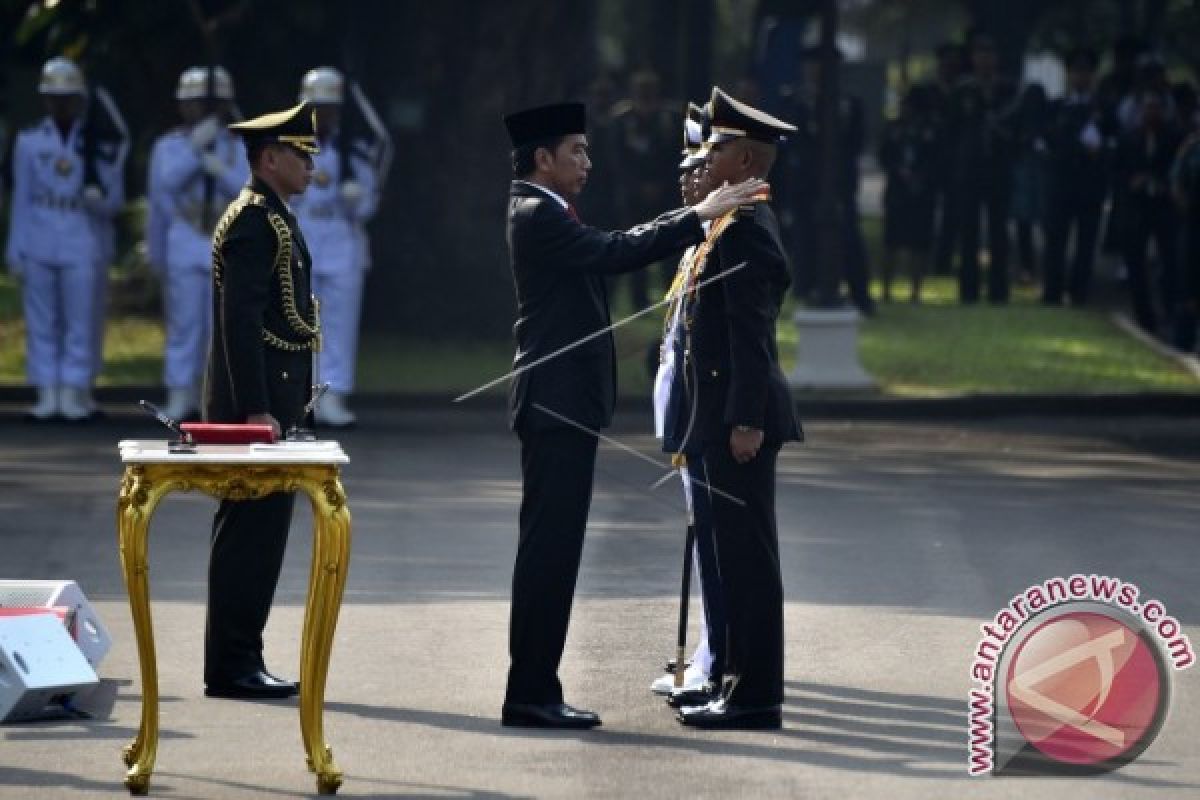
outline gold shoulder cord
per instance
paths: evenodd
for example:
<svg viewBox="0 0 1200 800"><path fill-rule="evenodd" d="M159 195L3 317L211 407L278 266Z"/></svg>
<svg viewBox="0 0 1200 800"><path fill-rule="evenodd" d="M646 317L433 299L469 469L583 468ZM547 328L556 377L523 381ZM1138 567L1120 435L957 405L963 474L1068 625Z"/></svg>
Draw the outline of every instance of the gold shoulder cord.
<svg viewBox="0 0 1200 800"><path fill-rule="evenodd" d="M669 332L668 328L678 305L684 301L685 294L695 294L695 279L704 269L708 256L721 235L736 218L737 209L733 209L715 220L711 226L704 242L697 246L686 255L681 262L667 294L671 300L663 326L663 335L664 341Z"/></svg>
<svg viewBox="0 0 1200 800"><path fill-rule="evenodd" d="M212 257L215 288L219 291L223 286L224 261L221 252L225 238L231 225L243 209L249 205L265 206L265 197L247 188L245 188L228 208L220 219L214 231Z"/></svg>
<svg viewBox="0 0 1200 800"><path fill-rule="evenodd" d="M267 219L276 235L277 245L274 270L279 276L284 316L293 332L308 341L301 343L292 343L263 328L263 341L274 348L288 351L319 350L319 323L315 303L310 312L310 319L306 321L301 316L295 303L295 291L290 269L293 244L290 230L285 220L277 213L267 209ZM230 227L241 211L250 204L266 208L265 197L249 189L243 189L237 200L230 206L220 220L214 232L213 253L214 286L219 292L223 287L224 263L221 250Z"/></svg>
<svg viewBox="0 0 1200 800"><path fill-rule="evenodd" d="M309 320L304 320L297 309L295 297L295 290L290 267L293 246L291 232L285 220L279 214L268 210L267 218L277 237L278 246L276 254L275 269L279 277L284 316L293 332L307 340L303 343L293 343L282 339L264 328L263 333L265 342L277 348L292 351L319 349L319 324L315 304L311 307Z"/></svg>

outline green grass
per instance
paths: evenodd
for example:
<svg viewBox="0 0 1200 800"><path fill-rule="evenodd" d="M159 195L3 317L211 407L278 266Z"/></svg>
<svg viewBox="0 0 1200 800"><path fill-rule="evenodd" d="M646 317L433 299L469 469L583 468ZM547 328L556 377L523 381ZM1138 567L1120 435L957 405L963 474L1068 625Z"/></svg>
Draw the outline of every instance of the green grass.
<svg viewBox="0 0 1200 800"><path fill-rule="evenodd" d="M1103 312L1042 308L1030 288L1017 288L1011 306L957 306L954 282L946 277L928 280L919 307L908 304L907 288L898 287L894 304L880 304L876 317L864 321L860 334L861 361L887 394L935 396L962 393L1084 393L1158 391L1200 391L1200 383L1182 368L1126 335ZM365 339L360 352L359 390L365 392L438 393L464 391L504 374L511 366L512 348L508 342L478 343L425 342L403 337L376 336ZM161 382L162 325L157 319L127 316L109 319L101 385L157 385ZM654 311L616 330L621 393L640 396L650 393L651 381L645 366L645 352L661 335L662 316ZM17 286L11 278L0 274L0 385L24 384L24 332ZM780 318L779 343L785 372L794 364L797 345L790 298ZM613 313L616 320L630 312L622 286L614 292ZM492 391L504 392L503 383Z"/></svg>
<svg viewBox="0 0 1200 800"><path fill-rule="evenodd" d="M1200 390L1200 382L1174 362L1135 340L1115 325L1106 312L1044 307L1029 288L1018 289L1011 305L962 307L955 302L954 282L945 278L931 281L921 306L909 305L907 288L893 304L879 304L877 315L863 325L859 349L863 364L888 393L907 395L939 395L959 393L1084 393Z"/></svg>

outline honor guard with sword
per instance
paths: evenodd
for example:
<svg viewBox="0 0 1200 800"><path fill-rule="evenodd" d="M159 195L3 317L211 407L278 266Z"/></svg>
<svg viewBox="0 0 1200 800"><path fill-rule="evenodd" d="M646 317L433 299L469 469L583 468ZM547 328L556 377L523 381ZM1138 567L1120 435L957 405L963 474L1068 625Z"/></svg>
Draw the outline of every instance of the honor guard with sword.
<svg viewBox="0 0 1200 800"><path fill-rule="evenodd" d="M679 466L690 521L684 560L684 591L681 598L678 652L674 667L654 682L651 688L656 694L671 695L668 702L677 707L683 704L693 705L714 693L713 687L719 686L724 665L725 615L712 531L708 493L701 454L690 457L678 456ZM684 364L682 334L684 290L692 274L699 248L694 246L684 254L668 293L669 302L654 389L654 412L656 435L661 439L664 435L671 387L677 370ZM685 113L683 161L679 164L681 194L685 204L695 203L713 188L704 169L709 123L707 110L690 103ZM683 662L683 649L686 643L688 592L693 562L701 585L701 607L700 640L689 663ZM712 223L705 222L706 234ZM672 414L681 413L679 409L672 409Z"/></svg>
<svg viewBox="0 0 1200 800"><path fill-rule="evenodd" d="M15 142L10 224L5 257L10 270L21 280L25 325L28 380L37 390L37 402L29 411L29 417L40 422L58 417L71 421L84 421L96 410L90 393L101 363L103 340L103 311L107 272L113 253L113 219L124 203L123 168L129 145L123 122L109 96L97 89L89 107L89 95L81 70L71 60L57 56L44 64L38 88L49 114L42 121L18 134ZM107 114L112 130L102 133L97 122L101 108Z"/></svg>
<svg viewBox="0 0 1200 800"><path fill-rule="evenodd" d="M238 194L249 175L239 139L224 127L229 121L235 91L230 75L223 67L192 67L182 72L175 92L182 124L157 139L151 153L148 181L147 239L150 263L162 279L165 326L164 382L167 389L166 415L178 420L200 415L201 389L210 336L212 235L218 216Z"/></svg>
<svg viewBox="0 0 1200 800"><path fill-rule="evenodd" d="M598 429L609 426L613 412L616 366L604 276L634 271L704 240L703 220L713 219L745 202L762 183L754 181L718 190L693 207L673 210L627 232L608 232L582 224L573 206L591 170L583 104L563 103L524 110L504 117L512 145L513 178L509 194L507 237L517 303L515 372L510 389L510 425L521 441L522 497L510 616L510 665L502 714L503 725L560 728L590 728L600 724L598 715L566 705L557 672L564 647L592 492Z"/></svg>
<svg viewBox="0 0 1200 800"><path fill-rule="evenodd" d="M342 73L330 66L311 70L302 79L300 100L314 107L320 151L315 157L314 182L302 198L297 198L295 209L314 256L313 289L321 304L324 325L323 348L319 358L319 375L330 389L318 399L315 415L317 423L332 427L346 427L355 423L356 416L346 407L345 398L353 391L363 285L370 262L369 241L364 227L377 211L381 184L389 166L391 147L390 136L356 84L348 86L358 113L372 133L371 140L353 134L349 127L351 109L346 105L347 85Z"/></svg>
<svg viewBox="0 0 1200 800"><path fill-rule="evenodd" d="M775 323L790 281L777 220L768 202L760 198L716 219L695 256L682 290L681 323L673 330L672 345L680 362L673 376L665 421L664 450L684 455L690 467L702 462L728 625L723 684L703 703L682 707L678 717L682 724L705 728L780 728L783 696L783 594L774 499L776 458L783 443L802 438L791 395L779 366ZM768 177L780 140L795 127L738 101L715 87L710 102L711 124L706 170L715 185ZM721 280L705 280L725 273Z"/></svg>
<svg viewBox="0 0 1200 800"><path fill-rule="evenodd" d="M243 138L252 178L218 221L212 244L213 330L206 380L205 419L215 422L270 424L278 433L304 424L312 391L312 358L321 345L317 306L310 293L312 258L287 200L303 192L311 181L317 149L312 109L302 105L228 126ZM214 519L209 576L204 676L207 696L246 698L286 697L297 693L296 684L270 674L264 662L262 637L280 572L294 504L294 492L277 492L256 500L222 500Z"/></svg>

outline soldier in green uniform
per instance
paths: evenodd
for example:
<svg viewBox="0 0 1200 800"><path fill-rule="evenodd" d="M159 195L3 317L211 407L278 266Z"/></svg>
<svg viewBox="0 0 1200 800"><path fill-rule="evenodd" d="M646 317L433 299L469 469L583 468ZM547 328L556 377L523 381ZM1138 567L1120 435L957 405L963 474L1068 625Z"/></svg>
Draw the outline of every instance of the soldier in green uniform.
<svg viewBox="0 0 1200 800"><path fill-rule="evenodd" d="M213 333L206 378L205 419L213 422L270 424L277 433L305 422L312 381L312 354L319 346L317 311L310 293L311 260L304 240L286 200L304 191L311 180L316 142L312 110L303 105L229 126L243 137L252 176L249 184L229 206L215 229L213 247ZM272 676L264 664L262 636L278 580L293 509L294 493L278 492L256 500L222 500L214 520L210 566L205 657L205 679L207 696L250 698L287 697L298 692L295 683Z"/></svg>

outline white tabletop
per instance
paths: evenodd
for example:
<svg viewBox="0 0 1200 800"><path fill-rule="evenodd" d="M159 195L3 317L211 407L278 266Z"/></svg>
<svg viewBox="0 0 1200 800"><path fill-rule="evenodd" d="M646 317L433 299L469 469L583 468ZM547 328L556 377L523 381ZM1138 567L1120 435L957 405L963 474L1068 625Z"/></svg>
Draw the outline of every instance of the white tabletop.
<svg viewBox="0 0 1200 800"><path fill-rule="evenodd" d="M223 445L198 445L194 453L169 453L167 440L124 440L119 443L120 458L124 464L155 464L159 463L182 464L268 465L275 464L298 465L335 465L348 463L349 459L336 440L320 440L308 442L296 442L284 441L273 444Z"/></svg>

